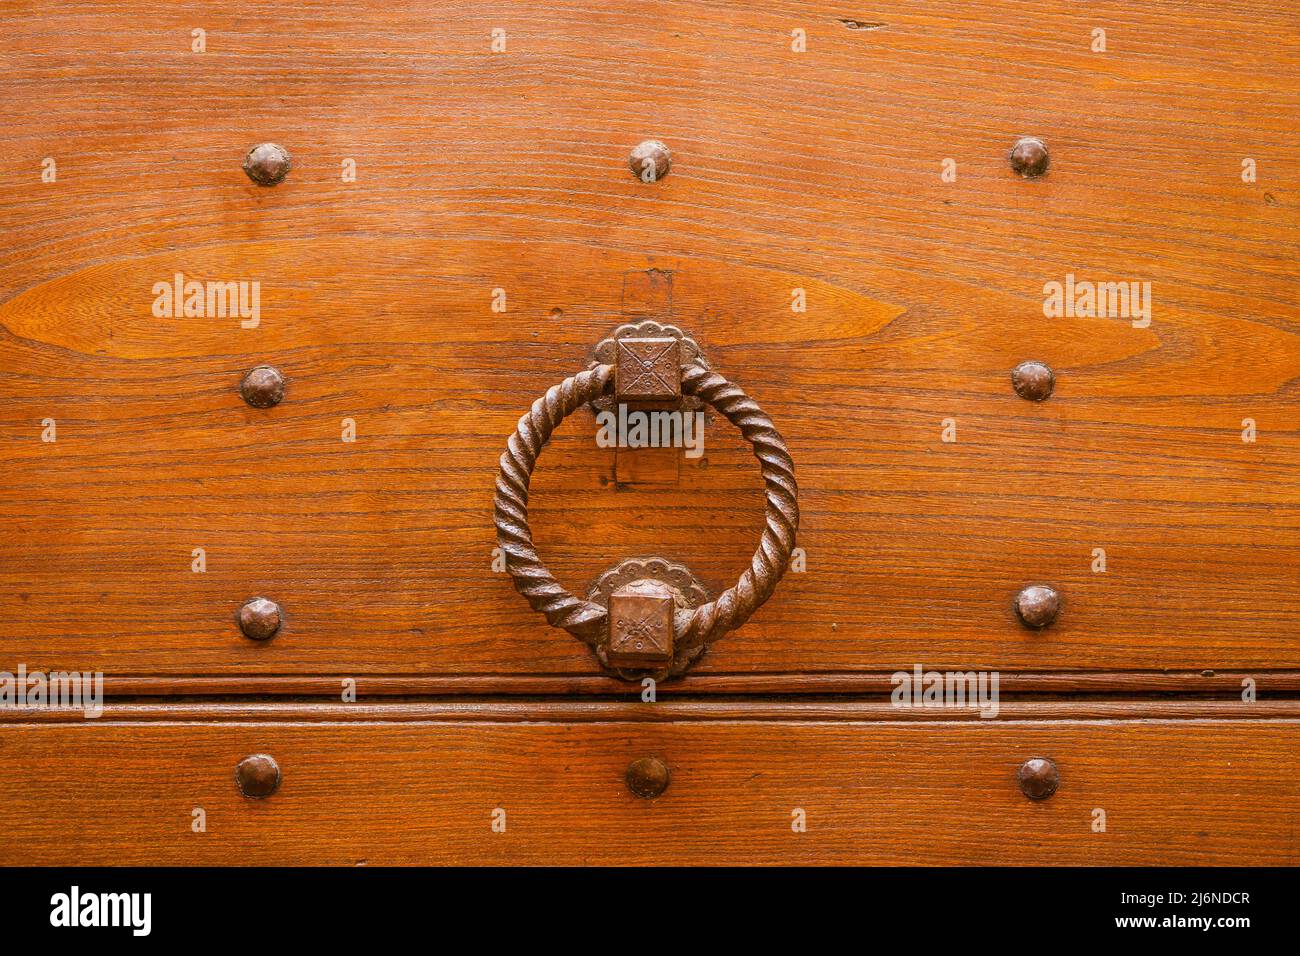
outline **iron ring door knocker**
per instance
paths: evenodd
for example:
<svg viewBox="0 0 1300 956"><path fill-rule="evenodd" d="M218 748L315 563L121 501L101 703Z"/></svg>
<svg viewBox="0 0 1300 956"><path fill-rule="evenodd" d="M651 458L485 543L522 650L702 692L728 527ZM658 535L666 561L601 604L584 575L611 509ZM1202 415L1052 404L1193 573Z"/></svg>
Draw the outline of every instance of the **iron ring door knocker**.
<svg viewBox="0 0 1300 956"><path fill-rule="evenodd" d="M799 521L798 492L791 455L771 419L742 389L698 362L680 360L680 331L648 323L655 330L670 331L677 336L615 337L617 355L614 363L598 363L550 388L519 421L500 460L494 504L497 538L515 587L551 625L567 631L591 647L604 667L626 679L680 675L717 639L740 626L771 596L790 563ZM765 526L750 565L734 585L711 600L694 575L682 565L657 557L625 560L597 579L584 600L561 586L537 556L528 519L529 483L541 450L560 423L580 407L613 393L618 399L644 397L638 389L646 371L660 391L665 383L681 397L690 395L713 408L738 427L758 458L765 487Z"/></svg>

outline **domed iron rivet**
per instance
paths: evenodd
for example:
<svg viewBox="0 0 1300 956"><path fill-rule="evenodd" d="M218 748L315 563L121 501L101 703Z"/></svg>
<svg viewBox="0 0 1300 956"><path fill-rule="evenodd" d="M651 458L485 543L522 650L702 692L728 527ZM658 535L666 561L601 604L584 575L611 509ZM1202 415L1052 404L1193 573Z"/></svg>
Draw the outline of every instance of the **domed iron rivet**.
<svg viewBox="0 0 1300 956"><path fill-rule="evenodd" d="M243 795L250 798L262 799L270 796L278 790L282 779L280 769L274 758L264 754L257 754L246 757L236 766L235 776L238 787Z"/></svg>
<svg viewBox="0 0 1300 956"><path fill-rule="evenodd" d="M1023 763L1017 773L1017 780L1022 793L1031 800L1044 800L1050 797L1057 791L1060 781L1060 773L1054 762L1047 758L1031 758Z"/></svg>
<svg viewBox="0 0 1300 956"><path fill-rule="evenodd" d="M247 152L243 165L244 171L253 182L263 186L273 186L284 180L291 170L292 162L289 153L283 147L273 143L263 143L254 146Z"/></svg>
<svg viewBox="0 0 1300 956"><path fill-rule="evenodd" d="M240 393L245 402L250 406L256 408L268 408L276 405L283 399L285 384L283 375L276 369L270 366L258 366L247 372L241 382Z"/></svg>
<svg viewBox="0 0 1300 956"><path fill-rule="evenodd" d="M1060 595L1055 589L1045 585L1032 585L1021 590L1015 599L1015 610L1024 624L1033 628L1042 628L1053 623L1059 614L1061 603Z"/></svg>
<svg viewBox="0 0 1300 956"><path fill-rule="evenodd" d="M1045 174L1049 164L1049 157L1046 145L1037 137L1024 137L1017 141L1010 151L1009 158L1012 169L1021 176L1027 178L1035 178Z"/></svg>
<svg viewBox="0 0 1300 956"><path fill-rule="evenodd" d="M631 152L629 158L629 166L633 174L644 182L652 183L664 178L669 173L671 166L671 154L667 147L661 142L654 140L646 140L636 146Z"/></svg>
<svg viewBox="0 0 1300 956"><path fill-rule="evenodd" d="M239 610L237 617L240 629L245 636L253 640L262 641L270 639L279 631L282 621L282 610L276 602L260 597L256 597L246 602Z"/></svg>
<svg viewBox="0 0 1300 956"><path fill-rule="evenodd" d="M1031 401L1043 401L1052 394L1054 387L1054 374L1051 368L1042 362L1034 361L1027 361L1022 363L1013 370L1011 376L1013 386L1018 396Z"/></svg>
<svg viewBox="0 0 1300 956"><path fill-rule="evenodd" d="M636 759L628 767L625 778L628 787L635 796L651 799L660 796L668 787L670 780L670 773L668 768L661 760L651 757Z"/></svg>

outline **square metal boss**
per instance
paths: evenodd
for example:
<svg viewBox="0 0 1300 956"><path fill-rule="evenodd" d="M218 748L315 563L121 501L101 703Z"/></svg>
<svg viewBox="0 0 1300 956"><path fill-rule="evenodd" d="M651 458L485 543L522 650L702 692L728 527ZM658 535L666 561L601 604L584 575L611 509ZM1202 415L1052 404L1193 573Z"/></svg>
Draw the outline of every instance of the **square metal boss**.
<svg viewBox="0 0 1300 956"><path fill-rule="evenodd" d="M676 401L681 395L681 377L680 344L675 338L630 338L621 338L616 341L615 388L617 401L656 402Z"/></svg>
<svg viewBox="0 0 1300 956"><path fill-rule="evenodd" d="M654 581L642 580L623 586L611 594L609 600L609 640L607 650L608 661L615 666L660 664L671 660L673 655L673 618L676 605L672 592L664 585Z"/></svg>

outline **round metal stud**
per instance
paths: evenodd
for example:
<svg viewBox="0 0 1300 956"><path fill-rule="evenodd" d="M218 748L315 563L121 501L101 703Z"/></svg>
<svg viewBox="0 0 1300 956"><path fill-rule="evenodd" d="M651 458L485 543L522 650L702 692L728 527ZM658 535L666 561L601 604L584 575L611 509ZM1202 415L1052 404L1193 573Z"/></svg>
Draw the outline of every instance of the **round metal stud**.
<svg viewBox="0 0 1300 956"><path fill-rule="evenodd" d="M629 766L625 776L626 784L633 794L639 797L650 799L660 796L668 787L670 780L669 768L661 760L651 757L636 759Z"/></svg>
<svg viewBox="0 0 1300 956"><path fill-rule="evenodd" d="M274 636L282 625L282 611L277 603L262 597L256 597L245 603L238 611L237 618L240 629L245 636L253 640L264 641Z"/></svg>
<svg viewBox="0 0 1300 956"><path fill-rule="evenodd" d="M236 768L235 776L238 787L244 796L257 799L269 797L278 790L282 778L280 769L276 761L268 755L256 754L247 757L240 761Z"/></svg>
<svg viewBox="0 0 1300 956"><path fill-rule="evenodd" d="M248 405L255 408L268 408L276 405L283 399L285 386L284 376L272 366L258 366L246 373L240 384L240 395Z"/></svg>
<svg viewBox="0 0 1300 956"><path fill-rule="evenodd" d="M273 186L284 180L291 170L292 162L288 151L278 144L270 143L263 143L254 146L247 152L243 165L244 171L253 182L263 186Z"/></svg>
<svg viewBox="0 0 1300 956"><path fill-rule="evenodd" d="M671 155L666 145L656 140L646 140L634 147L629 156L629 167L634 175L644 182L652 183L664 178L669 173L671 166Z"/></svg>
<svg viewBox="0 0 1300 956"><path fill-rule="evenodd" d="M1052 587L1044 585L1032 585L1021 590L1015 600L1015 609L1022 622L1027 626L1034 628L1043 628L1053 623L1058 616L1061 606L1061 595Z"/></svg>
<svg viewBox="0 0 1300 956"><path fill-rule="evenodd" d="M1031 758L1023 763L1017 773L1017 780L1022 793L1031 800L1044 800L1050 797L1057 791L1060 781L1060 773L1054 762L1047 758Z"/></svg>
<svg viewBox="0 0 1300 956"><path fill-rule="evenodd" d="M1017 141L1010 150L1009 159L1012 169L1024 178L1035 178L1045 174L1049 164L1049 155L1045 143L1036 137L1024 137Z"/></svg>
<svg viewBox="0 0 1300 956"><path fill-rule="evenodd" d="M1011 373L1013 387L1019 396L1030 401L1043 401L1052 394L1054 387L1054 374L1051 368L1042 362L1034 361L1026 361L1017 366Z"/></svg>

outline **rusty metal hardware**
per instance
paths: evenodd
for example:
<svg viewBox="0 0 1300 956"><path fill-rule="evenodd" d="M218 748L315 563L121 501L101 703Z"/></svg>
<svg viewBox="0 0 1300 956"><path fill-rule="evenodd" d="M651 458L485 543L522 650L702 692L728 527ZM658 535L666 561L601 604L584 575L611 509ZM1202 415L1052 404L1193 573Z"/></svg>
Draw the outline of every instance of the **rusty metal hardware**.
<svg viewBox="0 0 1300 956"><path fill-rule="evenodd" d="M703 653L704 645L689 649L675 647L675 619L677 611L697 608L709 602L708 590L685 566L662 558L626 559L599 576L588 589L586 600L609 608L608 642L595 648L601 664L630 680L643 675L636 669L647 669L651 672L678 657L682 670Z"/></svg>
<svg viewBox="0 0 1300 956"><path fill-rule="evenodd" d="M657 349L647 355L643 354L648 342L658 339L671 339L675 344L675 352L671 346L665 356L675 356L676 364L707 369L711 367L698 343L678 327L651 320L641 320L621 324L594 346L589 355L588 369L607 363L615 368L614 387L591 401L588 406L595 412L616 410L621 401L642 409L671 409L683 412L706 411L706 418L712 419L712 413L697 396L682 394L680 386L680 373L674 364L668 370L672 377L665 392L666 398L653 398L653 378L639 376L633 366L634 362L657 358L663 363ZM623 366L621 381L619 365Z"/></svg>
<svg viewBox="0 0 1300 956"><path fill-rule="evenodd" d="M737 386L702 365L695 356L676 352L681 340L671 336L635 338L630 349L620 349L615 365L602 361L550 388L520 420L500 460L494 505L498 542L515 587L552 626L564 629L590 646L604 667L627 680L651 675L659 678L681 674L717 639L740 626L770 597L789 564L800 519L792 458L771 419ZM528 521L528 488L539 454L558 425L580 407L612 394L620 402L677 395L709 405L739 428L760 462L766 497L765 526L758 549L737 584L710 601L704 588L685 567L660 557L628 559L597 579L583 600L565 589L539 560ZM663 359L670 354L677 357L671 368Z"/></svg>
<svg viewBox="0 0 1300 956"><path fill-rule="evenodd" d="M1013 171L1025 178L1036 178L1046 173L1049 165L1049 155L1045 142L1035 137L1023 137L1014 144L1009 154L1009 161Z"/></svg>
<svg viewBox="0 0 1300 956"><path fill-rule="evenodd" d="M292 161L290 155L284 147L274 143L263 143L254 146L247 152L243 165L244 171L253 182L262 186L273 186L284 180L292 169Z"/></svg>
<svg viewBox="0 0 1300 956"><path fill-rule="evenodd" d="M631 792L641 798L652 799L662 795L668 787L671 779L670 770L664 762L654 757L644 757L634 761L629 765L625 774L625 782Z"/></svg>
<svg viewBox="0 0 1300 956"><path fill-rule="evenodd" d="M273 795L281 784L282 776L278 764L271 756L263 754L255 754L242 759L236 767L235 776L238 788L244 796L256 799L262 799Z"/></svg>
<svg viewBox="0 0 1300 956"><path fill-rule="evenodd" d="M1057 765L1049 758L1036 757L1025 761L1017 771L1017 781L1022 793L1031 800L1044 800L1052 796L1058 789L1060 782L1060 774Z"/></svg>
<svg viewBox="0 0 1300 956"><path fill-rule="evenodd" d="M629 155L629 168L633 174L644 182L652 183L662 179L668 174L671 168L671 154L667 146L656 140L645 140L632 149Z"/></svg>
<svg viewBox="0 0 1300 956"><path fill-rule="evenodd" d="M242 605L237 614L237 622L243 634L250 639L261 641L268 640L278 632L282 624L283 615L281 607L277 603L262 597L254 597Z"/></svg>
<svg viewBox="0 0 1300 956"><path fill-rule="evenodd" d="M268 408L276 405L284 398L285 382L283 375L274 367L263 365L254 368L247 372L241 381L239 389L241 396L248 405L254 408Z"/></svg>
<svg viewBox="0 0 1300 956"><path fill-rule="evenodd" d="M1037 402L1046 400L1053 392L1055 381L1053 370L1044 363L1032 360L1021 363L1011 373L1012 384L1016 394L1027 400Z"/></svg>
<svg viewBox="0 0 1300 956"><path fill-rule="evenodd" d="M1031 585L1023 589L1017 594L1014 604L1017 615L1026 626L1033 628L1042 628L1054 623L1060 611L1062 602L1058 590L1046 585Z"/></svg>

